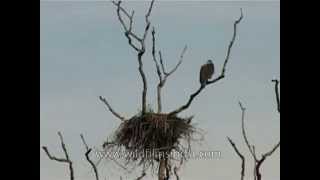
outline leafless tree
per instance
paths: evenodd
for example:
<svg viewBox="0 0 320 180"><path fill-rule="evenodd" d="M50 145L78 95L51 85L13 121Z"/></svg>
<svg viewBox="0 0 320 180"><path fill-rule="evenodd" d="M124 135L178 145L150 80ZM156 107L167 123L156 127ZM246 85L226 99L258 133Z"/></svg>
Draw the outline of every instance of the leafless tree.
<svg viewBox="0 0 320 180"><path fill-rule="evenodd" d="M144 72L142 58L146 50L145 44L149 29L151 24L150 19L149 20L154 3L154 0L152 0L147 11L145 15L145 25L143 35L139 36L133 29L134 17L134 11L130 12L121 6L122 1L112 1L116 8L118 19L123 29L125 37L126 37L130 46L136 51L139 68L139 72L142 80L143 85L142 98L142 109L141 113L144 114L146 111L146 107L147 101L146 96L148 87L147 85L146 76ZM165 65L161 50L156 50L156 46L155 27L152 27L152 56L156 69L157 74L159 79L157 86L157 113L162 113L162 104L161 91L165 84L167 80L180 66L183 61L183 58L187 49L187 46L184 47L180 55L179 60L175 66L169 71L166 69ZM234 30L233 35L228 47L226 55L222 68L220 75L216 78L208 82L207 85L213 84L224 78L226 74L226 70L227 64L229 60L232 47L235 41L237 33L237 26L243 18L242 9L240 16L234 23L233 30ZM201 86L195 93L191 94L187 103L176 109L166 114L169 116L174 116L183 111L187 109L191 104L194 99L206 86ZM170 164L166 158L159 161L159 180L163 180L169 177L169 173L168 168L169 164ZM120 120L125 121L127 118L124 117L115 112L106 99L100 96L100 100L105 104L106 104L111 113Z"/></svg>
<svg viewBox="0 0 320 180"><path fill-rule="evenodd" d="M175 73L182 63L185 54L187 50L187 45L185 45L178 59L179 59L176 65L172 69L168 70L164 61L161 50L156 50L156 32L154 26L151 33L152 37L152 58L156 68L156 72L159 79L157 86L157 114L166 114L168 117L175 116L189 107L193 101L208 85L213 84L224 78L226 75L227 64L229 61L232 47L236 39L237 33L237 26L241 21L243 17L242 11L240 8L240 17L233 23L233 34L227 49L226 56L223 63L220 74L215 78L207 82L206 86L200 86L199 89L190 95L188 100L185 104L178 108L169 112L162 112L162 89L170 76ZM152 0L144 17L145 25L142 33L138 33L133 29L134 17L134 11L129 12L122 5L122 1L112 1L112 3L115 7L117 16L123 31L124 31L124 35L127 40L129 45L136 53L139 74L141 78L143 87L142 86L141 107L141 114L144 115L147 110L147 99L148 85L146 75L144 71L143 57L146 52L146 42L151 26L150 16L154 5L154 0ZM167 180L170 178L171 170L171 161L167 157L159 160L158 175L158 180ZM65 153L66 159L61 159L51 156L46 147L43 147L49 158L61 162L69 163L70 174L71 180L75 179L74 178L72 165L72 161L70 160L63 141L62 136L59 131L59 135L62 143L62 147ZM98 170L96 166L89 157L91 150L93 149L89 148L82 134L81 133L81 138L86 150L85 157L92 167L96 180L99 180ZM112 107L106 98L99 96L100 101L104 103L109 111L118 119L124 122L128 120L128 117L123 116L112 108ZM178 170L181 168L183 161L182 158L180 164L173 167L174 174L177 180L179 180ZM146 175L145 170L142 173L136 180L140 180Z"/></svg>
<svg viewBox="0 0 320 180"><path fill-rule="evenodd" d="M260 158L256 156L255 146L250 143L247 137L247 135L245 127L245 114L246 108L239 101L239 105L242 112L241 118L241 122L242 136L249 151L254 161L254 168L253 172L254 180L261 180L262 176L260 170L261 166L265 160L275 152L280 145L280 140L268 151L264 153L262 153ZM244 173L245 169L245 157L241 154L233 141L228 137L229 142L237 154L242 160L241 171L241 180L243 180L245 175ZM275 82L275 91L277 106L277 110L280 115L280 106L279 87L278 89L279 84L279 80L272 80L272 82Z"/></svg>

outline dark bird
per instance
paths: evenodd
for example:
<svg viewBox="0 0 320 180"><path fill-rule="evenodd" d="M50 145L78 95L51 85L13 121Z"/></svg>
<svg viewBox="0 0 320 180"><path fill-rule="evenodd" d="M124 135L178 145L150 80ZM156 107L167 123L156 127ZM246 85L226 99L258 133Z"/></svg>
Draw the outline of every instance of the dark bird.
<svg viewBox="0 0 320 180"><path fill-rule="evenodd" d="M214 65L212 61L213 60L208 60L206 64L202 65L200 71L200 82L201 86L205 86L210 78L212 78L212 76L214 72Z"/></svg>

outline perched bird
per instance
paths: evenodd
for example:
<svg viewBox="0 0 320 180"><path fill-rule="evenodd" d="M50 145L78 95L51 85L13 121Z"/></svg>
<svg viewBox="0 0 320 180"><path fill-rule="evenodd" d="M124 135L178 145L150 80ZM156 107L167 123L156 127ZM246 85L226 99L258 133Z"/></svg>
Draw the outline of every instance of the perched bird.
<svg viewBox="0 0 320 180"><path fill-rule="evenodd" d="M200 71L200 82L201 86L205 86L209 79L213 77L212 76L214 72L214 65L212 61L213 60L208 60L206 64L202 65Z"/></svg>

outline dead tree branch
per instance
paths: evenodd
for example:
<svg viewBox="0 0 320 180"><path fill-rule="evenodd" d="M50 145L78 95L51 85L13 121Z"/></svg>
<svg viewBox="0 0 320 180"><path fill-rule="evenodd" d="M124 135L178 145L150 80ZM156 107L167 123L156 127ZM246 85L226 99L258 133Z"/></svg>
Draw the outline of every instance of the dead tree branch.
<svg viewBox="0 0 320 180"><path fill-rule="evenodd" d="M85 156L87 160L90 164L92 167L93 168L96 179L96 180L100 180L99 179L98 171L96 166L90 158L90 157L89 155L92 150L93 149L89 148L85 140L83 135L81 134L80 136L84 145L86 149L86 151Z"/></svg>
<svg viewBox="0 0 320 180"><path fill-rule="evenodd" d="M241 158L242 163L241 164L241 176L240 180L244 180L245 172L245 158L240 152L233 141L228 137L227 137L229 142L235 151L237 155Z"/></svg>
<svg viewBox="0 0 320 180"><path fill-rule="evenodd" d="M152 35L152 56L156 67L156 71L159 79L159 82L157 86L157 104L158 102L157 111L158 113L162 112L162 104L161 91L164 86L166 81L168 77L174 73L178 68L182 62L183 60L184 55L187 49L187 47L186 45L180 55L180 58L178 62L175 66L171 71L167 72L164 65L161 51L159 51L159 58L161 66L161 69L159 63L156 57L156 53L155 40L156 42L155 35L155 29L153 26Z"/></svg>
<svg viewBox="0 0 320 180"><path fill-rule="evenodd" d="M52 160L59 162L68 163L69 167L70 175L70 180L74 180L74 175L73 164L69 157L66 146L65 145L62 134L59 132L58 131L58 135L59 137L61 142L61 146L65 155L65 158L58 158L50 154L50 152L49 152L47 147L45 146L42 147L42 148L45 152L51 161Z"/></svg>
<svg viewBox="0 0 320 180"><path fill-rule="evenodd" d="M99 96L99 98L107 107L110 112L116 117L122 121L125 121L125 118L113 110L113 109L106 99L101 96Z"/></svg>
<svg viewBox="0 0 320 180"><path fill-rule="evenodd" d="M241 120L242 126L241 125L242 130L242 134L246 144L254 160L254 180L261 180L261 175L260 168L264 161L276 151L280 146L280 141L272 147L272 149L265 153L261 155L261 158L257 158L257 156L255 150L255 146L250 144L248 140L245 128L244 122L245 116L245 112L246 108L239 102L239 105L242 112ZM278 88L279 84L279 80L272 80L272 82L275 82L275 93L276 95L277 109L280 114L280 103L279 90ZM236 151L238 155L239 155L237 151ZM229 141L232 144L230 141L230 138Z"/></svg>
<svg viewBox="0 0 320 180"><path fill-rule="evenodd" d="M280 84L279 80L275 79L271 81L275 83L275 92L277 105L277 109L280 114L280 104L279 89L279 82Z"/></svg>
<svg viewBox="0 0 320 180"><path fill-rule="evenodd" d="M241 124L242 134L245 141L247 148L248 146L249 151L256 162L257 158L254 152L253 148L254 146L249 143L246 132L245 127L245 122L244 124L245 116L245 112L246 108L242 106L244 105L241 104L241 102L239 102L239 105L242 112L241 119Z"/></svg>
<svg viewBox="0 0 320 180"><path fill-rule="evenodd" d="M143 35L144 36L140 37L135 33L132 31L133 19L134 11L132 11L131 15L122 7L121 6L121 1L116 2L112 0L112 2L117 8L117 15L120 22L125 32L125 35L128 40L129 45L135 50L137 51L137 56L139 67L139 72L142 79L143 84L142 99L142 114L144 114L146 110L146 105L147 87L147 83L145 74L143 70L142 56L144 55L145 51L145 40L146 38L151 24L149 19L152 9L154 2L154 0L152 0L145 16L145 21L146 23ZM129 20L129 26L125 23L121 14L124 14ZM134 38L140 45L140 47L138 47L132 42L132 38Z"/></svg>
<svg viewBox="0 0 320 180"><path fill-rule="evenodd" d="M212 80L207 82L207 85L212 84L217 82L225 77L226 67L229 60L230 55L232 47L236 38L237 32L237 26L241 21L243 17L242 9L240 9L241 14L239 18L234 23L233 30L233 35L231 40L228 46L227 54L222 68L221 74L216 78ZM205 87L206 86L200 86L198 90L194 93L190 95L189 99L186 104L175 110L169 113L169 115L174 115L179 113L187 109L190 105L194 99Z"/></svg>

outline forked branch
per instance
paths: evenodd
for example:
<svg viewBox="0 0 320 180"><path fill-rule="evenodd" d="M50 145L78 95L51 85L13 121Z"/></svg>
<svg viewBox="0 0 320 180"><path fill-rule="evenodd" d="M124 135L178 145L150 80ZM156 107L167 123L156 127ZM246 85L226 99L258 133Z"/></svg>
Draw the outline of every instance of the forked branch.
<svg viewBox="0 0 320 180"><path fill-rule="evenodd" d="M242 161L241 166L241 175L240 180L244 180L245 172L245 156L244 158L243 154L241 154L234 142L228 137L227 137L229 142L235 151L237 155L241 158L241 163Z"/></svg>
<svg viewBox="0 0 320 180"><path fill-rule="evenodd" d="M74 180L74 175L73 164L69 157L66 146L65 145L62 134L59 132L58 131L58 135L59 137L61 142L61 146L65 155L65 158L58 158L55 156L51 155L47 147L45 146L42 147L42 148L45 152L51 161L52 160L59 162L67 163L69 165L70 179L70 180Z"/></svg>
<svg viewBox="0 0 320 180"><path fill-rule="evenodd" d="M261 166L265 160L275 152L280 146L280 141L273 146L272 149L261 155L261 158L258 158L255 151L255 146L250 144L248 140L245 128L244 122L245 116L245 112L246 108L239 102L239 105L242 112L241 120L242 126L241 125L242 130L242 134L246 144L254 160L254 180L261 180L261 174L260 170ZM272 80L272 82L275 82L275 90L277 105L277 109L280 114L280 102L278 86L279 86L279 81L277 80ZM241 157L239 154L239 152L236 147L234 143L228 138L229 141L234 148L237 154Z"/></svg>
<svg viewBox="0 0 320 180"><path fill-rule="evenodd" d="M217 82L225 77L225 75L227 64L228 63L232 47L236 38L237 32L237 26L241 21L243 18L243 16L242 9L240 9L241 14L239 18L234 22L233 29L233 35L231 40L228 46L227 54L223 65L222 68L221 74L216 78L212 80L207 82L206 85L212 84ZM206 86L200 86L198 90L194 93L190 95L189 99L186 104L185 104L179 108L169 113L169 115L174 115L179 113L187 109L191 104L194 99Z"/></svg>
<svg viewBox="0 0 320 180"><path fill-rule="evenodd" d="M137 58L139 66L139 72L142 79L143 84L142 99L142 114L144 114L146 110L146 106L147 102L146 98L147 94L147 82L145 74L143 70L142 56L144 55L145 51L145 40L146 38L151 24L149 19L152 9L154 2L154 0L152 0L145 16L145 20L146 24L144 30L143 36L139 37L136 33L133 32L132 28L134 11L132 11L131 15L122 7L121 6L121 1L116 2L112 0L112 2L117 8L117 15L120 22L125 32L125 36L127 37L129 45L135 50L137 51ZM125 23L121 14L124 14L129 20L129 26ZM137 47L132 41L132 39L135 39L140 45L140 47Z"/></svg>
<svg viewBox="0 0 320 180"><path fill-rule="evenodd" d="M165 84L168 77L174 73L178 68L181 64L183 60L184 55L187 49L187 46L185 46L180 55L180 58L178 62L175 66L171 71L167 72L163 62L162 54L160 50L159 53L159 60L161 65L161 69L159 63L156 56L156 52L155 41L156 43L155 34L155 29L153 26L152 35L152 56L156 67L156 71L159 79L159 82L157 86L157 101L158 105L157 110L158 113L162 112L162 104L161 91Z"/></svg>

